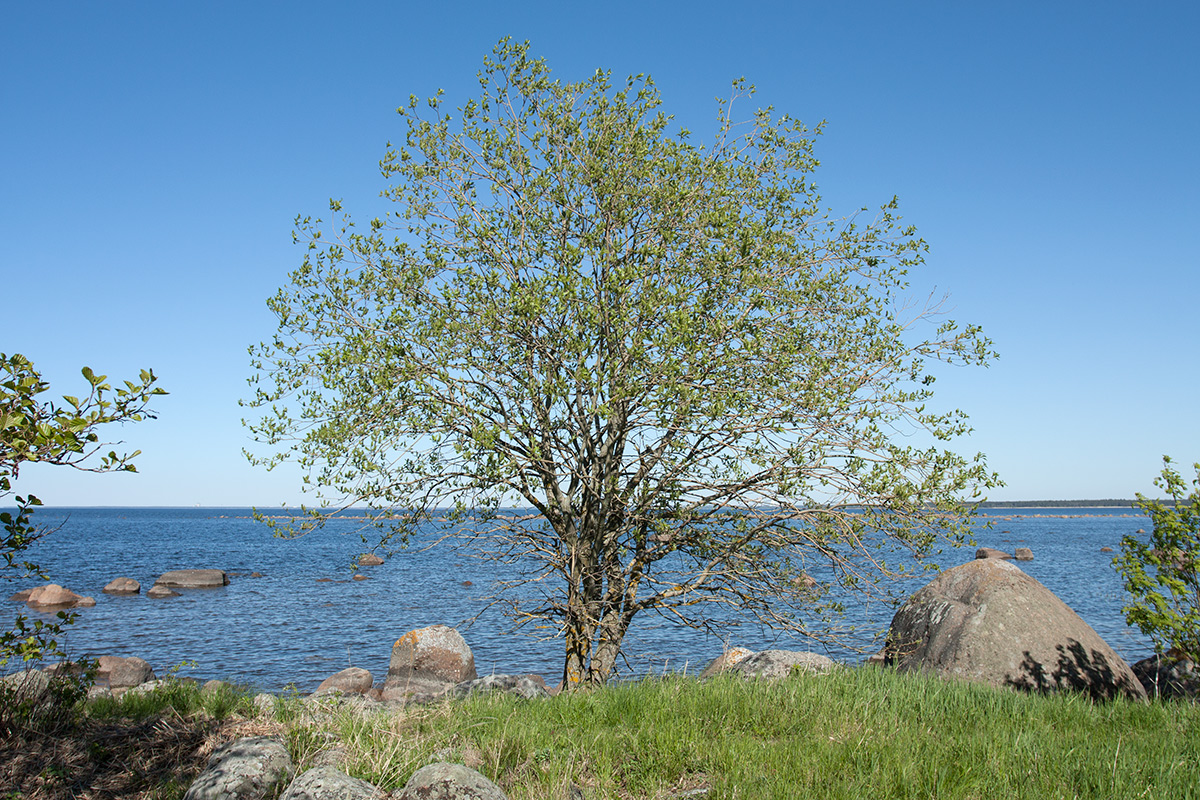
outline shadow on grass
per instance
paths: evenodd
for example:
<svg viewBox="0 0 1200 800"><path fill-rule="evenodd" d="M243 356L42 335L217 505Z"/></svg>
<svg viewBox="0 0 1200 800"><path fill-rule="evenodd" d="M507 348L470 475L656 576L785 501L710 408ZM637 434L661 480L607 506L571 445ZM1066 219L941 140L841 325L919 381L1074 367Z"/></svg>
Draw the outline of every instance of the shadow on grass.
<svg viewBox="0 0 1200 800"><path fill-rule="evenodd" d="M0 797L16 796L26 800L57 800L62 797L89 800L160 798L180 797L203 767L223 724L213 719L187 719L168 714L139 720L103 720L85 719L70 728L52 734L21 729L0 740Z"/></svg>

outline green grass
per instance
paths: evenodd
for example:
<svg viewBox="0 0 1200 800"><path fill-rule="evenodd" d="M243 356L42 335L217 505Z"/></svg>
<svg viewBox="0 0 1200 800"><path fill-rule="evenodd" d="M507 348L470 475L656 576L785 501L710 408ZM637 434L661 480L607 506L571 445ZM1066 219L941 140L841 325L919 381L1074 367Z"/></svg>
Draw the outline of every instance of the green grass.
<svg viewBox="0 0 1200 800"><path fill-rule="evenodd" d="M415 770L435 759L466 763L500 784L511 799L569 797L572 783L588 798L671 798L693 789L706 789L706 800L770 798L1199 798L1200 792L1200 705L1188 703L1093 702L1081 695L1040 696L863 667L820 676L802 673L780 682L746 682L730 676L706 682L683 678L652 679L533 702L498 694L404 710L362 714L342 709L322 710L295 696L281 699L273 718L258 718L253 727L268 727L287 741L300 772L314 765L326 749L339 749L341 769L389 791L401 787ZM148 762L129 797L178 798L202 764L186 756L220 728L230 737L255 714L247 695L229 687L207 692L185 682L169 682L152 693L92 701L84 714L92 731L108 731L104 740L85 742L75 761L48 761L48 765L102 761L88 747L118 748L129 738L118 730L146 728L143 747L162 748L162 727L170 723L191 736L175 755ZM133 751L120 755L121 763L136 761Z"/></svg>
<svg viewBox="0 0 1200 800"><path fill-rule="evenodd" d="M400 787L411 772L434 757L465 761L501 784L512 798L558 798L570 782L582 787L587 798L664 798L693 787L710 787L707 798L953 798L1196 797L1200 781L1200 711L1192 704L1093 703L1082 696L1036 696L867 668L820 676L800 676L778 683L747 683L731 678L702 683L687 679L652 680L538 702L496 695L398 715L358 718L338 716L326 727L346 749L348 771L387 789ZM302 759L312 752L312 728L293 727L292 745Z"/></svg>

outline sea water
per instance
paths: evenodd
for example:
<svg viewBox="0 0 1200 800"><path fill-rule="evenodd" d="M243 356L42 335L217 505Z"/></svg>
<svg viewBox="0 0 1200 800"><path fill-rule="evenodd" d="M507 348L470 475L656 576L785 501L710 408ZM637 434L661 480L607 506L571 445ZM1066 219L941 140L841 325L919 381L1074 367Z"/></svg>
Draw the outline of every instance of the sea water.
<svg viewBox="0 0 1200 800"><path fill-rule="evenodd" d="M389 557L384 565L359 569L368 580L352 580L351 563L374 542L360 519L344 519L299 539L279 539L246 508L38 508L33 519L42 527L55 529L29 553L55 583L96 599L96 607L82 609L64 641L69 654L140 656L160 673L182 664L182 675L233 679L273 692L291 685L308 693L325 677L348 666L365 667L380 679L386 672L393 641L407 631L437 623L459 627L473 651L478 673L539 673L553 684L561 675L564 647L549 628L512 631L512 623L493 602L495 581L509 576L500 562L420 540ZM1059 596L1131 663L1151 651L1149 640L1125 624L1121 608L1126 599L1108 547L1116 549L1122 536L1149 527L1149 520L1127 509L1037 509L991 510L976 534L978 544L1008 551L1030 546L1035 560L1017 564ZM847 593L847 621L856 625L855 648L828 645L754 626L724 628L719 613L715 634L692 630L647 612L634 619L618 669L627 676L673 670L698 670L727 647L813 649L852 665L880 646L875 636L885 629L896 607L878 602L862 607ZM149 600L144 593L163 571L186 568L217 568L230 574L230 584L220 589L182 590L179 597ZM140 596L102 595L103 586L116 577L131 577L143 584ZM973 548L944 551L937 562L945 568L972 559ZM5 586L2 604L13 591L39 584L34 579ZM9 603L8 613L41 616L23 604ZM901 589L915 592L929 577L909 580Z"/></svg>

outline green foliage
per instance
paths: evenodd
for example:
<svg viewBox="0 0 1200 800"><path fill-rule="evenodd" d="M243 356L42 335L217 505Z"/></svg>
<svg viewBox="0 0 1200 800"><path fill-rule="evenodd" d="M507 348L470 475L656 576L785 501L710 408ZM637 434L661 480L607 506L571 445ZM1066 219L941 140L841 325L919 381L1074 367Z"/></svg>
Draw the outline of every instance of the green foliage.
<svg viewBox="0 0 1200 800"><path fill-rule="evenodd" d="M151 371L141 371L138 384L126 381L114 389L105 376L96 374L86 366L81 371L87 387L83 398L66 395L63 405L40 397L50 388L28 359L19 354L9 356L0 352L0 502L13 495L13 486L23 465L38 462L95 472L136 471L133 461L140 451L120 455L100 439L98 428L114 423L135 422L154 416L147 409L152 397L166 393L155 385L156 378ZM34 525L30 519L34 508L42 503L35 495L15 496L16 510L0 512L0 574L9 579L30 576L46 577L38 566L22 558L26 550L49 531ZM75 615L64 611L57 614L57 621L33 620L18 615L11 630L0 633L0 665L15 657L26 662L62 654L57 638Z"/></svg>
<svg viewBox="0 0 1200 800"><path fill-rule="evenodd" d="M820 131L766 107L737 114L754 89L737 80L730 101L718 103L715 132L704 145L673 124L651 79L639 75L615 86L608 72L563 84L523 46L504 39L479 75L481 94L451 114L440 95L399 108L404 134L380 162L396 211L361 228L332 200L333 229L308 216L297 220L296 238L307 246L304 262L269 304L280 321L275 338L253 349L252 406L263 415L248 424L269 453L249 458L270 467L292 460L327 505L369 504L397 542L421 525L443 526L515 565L502 595L516 620L565 637L567 683L607 679L633 617L649 610L688 625L706 626L712 602L737 607L749 620L820 636L820 591L796 591L798 572L822 566L829 580L876 592L896 570L881 557L883 542L920 557L940 542L968 535L966 501L997 482L980 456L963 458L943 446L969 429L961 412L933 410L931 364L984 364L994 355L980 329L945 319L939 302L912 299L907 274L921 265L926 244L899 218L894 198L872 215L829 217L812 180ZM532 605L515 600L520 583L543 593ZM532 508L532 514L499 511L505 504Z"/></svg>
<svg viewBox="0 0 1200 800"><path fill-rule="evenodd" d="M1122 575L1131 602L1123 608L1128 624L1136 626L1153 641L1158 651L1174 650L1200 661L1200 464L1193 464L1196 474L1190 493L1184 479L1171 465L1170 459L1164 455L1164 466L1160 477L1154 481L1155 486L1165 491L1173 501L1171 505L1137 494L1136 506L1151 518L1153 530L1145 543L1135 536L1123 536L1114 565Z"/></svg>

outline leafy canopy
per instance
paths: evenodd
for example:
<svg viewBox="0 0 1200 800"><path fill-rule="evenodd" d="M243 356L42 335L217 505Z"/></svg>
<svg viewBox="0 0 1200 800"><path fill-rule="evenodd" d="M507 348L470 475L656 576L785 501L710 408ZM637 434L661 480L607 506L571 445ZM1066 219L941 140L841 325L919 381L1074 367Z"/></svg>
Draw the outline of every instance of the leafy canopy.
<svg viewBox="0 0 1200 800"><path fill-rule="evenodd" d="M1130 601L1124 608L1128 624L1136 626L1153 641L1158 652L1174 650L1194 660L1200 660L1200 464L1193 464L1196 474L1190 493L1184 478L1171 465L1171 460L1164 455L1162 474L1153 484L1165 491L1173 501L1171 505L1138 494L1135 505L1151 518L1153 529L1147 542L1129 534L1121 539L1119 555L1112 561L1122 576Z"/></svg>
<svg viewBox="0 0 1200 800"><path fill-rule="evenodd" d="M686 624L708 625L707 603L727 603L767 624L818 633L790 609L809 606L820 595L798 573L810 563L826 566L826 580L868 588L893 569L882 561L877 535L919 555L938 539L966 533L961 500L994 483L981 456L965 459L939 445L969 430L960 411L933 411L931 363L984 364L993 354L980 329L946 320L937 301L913 302L907 272L921 265L927 245L899 220L894 198L871 217L833 218L823 208L814 182L816 129L768 108L737 114L754 90L739 80L729 101L718 101L715 134L702 145L664 113L654 82L640 75L618 85L602 70L580 82L562 83L524 46L503 39L479 75L480 96L449 112L438 95L397 109L405 135L380 161L395 210L361 228L332 200L333 225L298 217L296 238L307 246L304 261L269 304L280 321L276 337L252 350L257 421L248 424L269 452L250 459L271 466L294 460L328 505L369 504L401 539L420 525L442 526L511 561L513 578L500 591L516 618L564 636L568 681L606 679L634 615L653 610Z"/></svg>
<svg viewBox="0 0 1200 800"><path fill-rule="evenodd" d="M50 387L26 356L0 354L0 501L11 496L22 465L39 462L94 472L136 471L133 460L141 451L119 454L101 441L98 428L114 423L135 422L154 417L147 409L152 397L165 394L151 371L141 371L138 384L127 381L114 389L105 376L96 374L86 366L81 371L87 387L83 397L64 396L65 405L41 398ZM0 512L0 571L6 579L31 576L46 577L37 565L24 559L24 552L49 531L35 526L30 519L34 508L42 503L35 495L15 496L16 509ZM26 662L61 654L56 638L75 616L65 611L58 613L58 622L32 621L19 614L11 630L0 633L0 665L16 655Z"/></svg>

